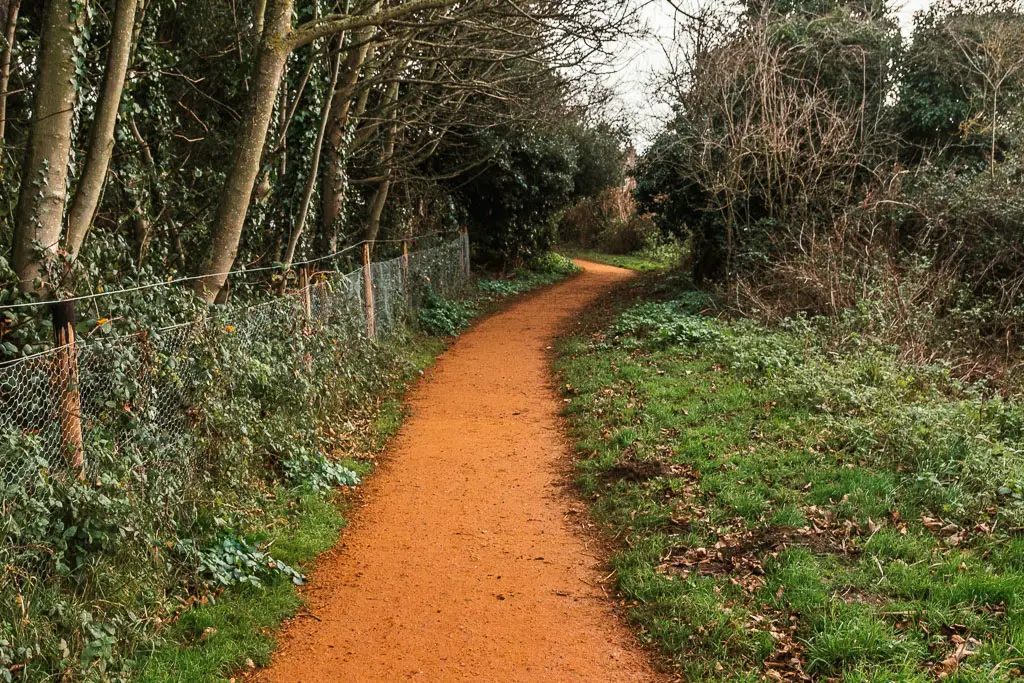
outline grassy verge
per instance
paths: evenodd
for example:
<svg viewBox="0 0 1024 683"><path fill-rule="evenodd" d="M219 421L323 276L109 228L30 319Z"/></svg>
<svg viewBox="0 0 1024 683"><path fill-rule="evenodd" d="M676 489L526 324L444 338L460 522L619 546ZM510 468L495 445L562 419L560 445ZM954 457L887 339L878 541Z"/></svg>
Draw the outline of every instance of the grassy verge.
<svg viewBox="0 0 1024 683"><path fill-rule="evenodd" d="M275 645L274 632L285 619L297 614L303 605L294 583L285 576L276 576L256 586L236 586L180 610L156 641L137 652L136 680L148 683L224 681L233 673L268 664ZM419 326L428 334L411 336L402 344L401 353L405 372L398 383L363 415L355 416L336 440L339 446L334 459L364 478L374 471L374 457L404 422L405 409L400 396L409 382L428 366L445 347L442 337L455 335L475 317L491 310L505 297L560 280L576 270L572 265L556 257L546 258L501 280L481 279L478 288L460 300L437 298L428 302L420 312ZM351 499L340 489L322 493L279 487L268 494L261 517L266 524L249 529L245 539L255 547L272 550L273 558L301 570L309 570L318 555L334 546L346 523L345 514Z"/></svg>
<svg viewBox="0 0 1024 683"><path fill-rule="evenodd" d="M746 321L722 321L699 313L709 303L702 295L663 278L648 278L648 301L595 321L583 332L559 343L559 367L570 402L568 413L579 449L578 482L596 517L622 545L613 560L617 584L636 629L690 680L846 680L850 681L1019 680L1024 670L1024 515L1021 486L1024 481L1024 406L952 380L941 367L912 367L899 362L885 349L863 347L860 339L828 340L807 322L795 321L785 329L767 329Z"/></svg>
<svg viewBox="0 0 1024 683"><path fill-rule="evenodd" d="M299 609L301 602L291 581L279 580L268 585L241 588L224 595L215 602L188 610L166 632L164 641L145 658L138 678L142 681L216 681L225 673L252 665L267 665L274 645L272 630ZM273 543L276 557L295 566L301 566L332 546L344 525L343 508L336 500L308 495L293 501L296 509L291 517L268 530L265 540Z"/></svg>

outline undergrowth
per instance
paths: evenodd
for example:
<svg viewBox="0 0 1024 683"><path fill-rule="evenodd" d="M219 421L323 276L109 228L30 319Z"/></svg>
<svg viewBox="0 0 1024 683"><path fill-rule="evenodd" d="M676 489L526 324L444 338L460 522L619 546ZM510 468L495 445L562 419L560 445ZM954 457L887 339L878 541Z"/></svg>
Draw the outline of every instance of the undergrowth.
<svg viewBox="0 0 1024 683"><path fill-rule="evenodd" d="M349 501L336 487L354 485L373 471L373 460L364 457L380 451L402 424L405 409L397 395L404 385L404 378L373 403L373 412L365 418L347 421L348 438L341 450L350 455L338 461L325 459L304 448L285 465L292 481L301 476L303 484L297 489L280 489L267 498L266 511L267 527L252 534L251 546L241 548L241 563L232 537L229 547L232 571L252 558L247 553L266 547L272 549L275 566L258 570L257 581L249 580L216 598L200 597L200 605L184 612L169 628L164 639L141 658L138 680L148 683L218 681L235 671L267 665L274 647L273 631L282 620L294 614L302 606L293 586L302 582L302 573L289 571L292 567L306 568L318 555L333 546L345 524L344 513ZM417 315L420 329L432 337L412 337L405 350L409 354L410 379L431 362L443 346L437 338L453 336L469 325L473 317L487 310L486 303L495 301L494 292L481 285L460 300L428 292ZM523 269L512 276L515 281L538 282L538 271ZM545 283L566 276L564 270Z"/></svg>
<svg viewBox="0 0 1024 683"><path fill-rule="evenodd" d="M477 281L478 295L467 299L452 298L433 293L425 296L418 312L418 321L420 329L429 334L437 336L454 336L467 327L473 319L487 308L487 304L499 301L503 298L522 293L557 282L580 271L579 267L568 258L553 252L546 253L529 261L524 267L514 270L509 277L484 277Z"/></svg>
<svg viewBox="0 0 1024 683"><path fill-rule="evenodd" d="M708 303L704 295L667 286L664 276L648 279L647 300L560 342L558 367L570 402L567 411L579 448L578 482L596 517L622 544L612 560L617 586L643 639L656 646L688 680L785 680L924 681L1018 680L1024 659L1024 544L1018 532L1024 525L1024 406L978 385L957 381L943 365L912 365L898 359L891 350L850 337L840 341L823 335L813 323L798 319L772 329L747 320L727 321L702 314Z"/></svg>
<svg viewBox="0 0 1024 683"><path fill-rule="evenodd" d="M232 672L269 664L275 641L272 634L279 624L298 610L302 603L294 587L297 576L287 573L280 573L258 583L246 582L216 596L202 596L170 623L162 638L142 646L137 654L139 664L136 680L146 683L222 681ZM282 488L268 502L268 526L251 534L255 546L271 548L277 561L296 567L305 567L319 555L333 546L345 525L344 513L348 505L347 497L335 492L325 495L309 490L291 491ZM382 403L380 414L361 433L359 449L373 449L395 431L400 424L403 407L397 400ZM352 468L368 475L373 470L372 460L347 461ZM431 357L425 354L420 360L425 363Z"/></svg>
<svg viewBox="0 0 1024 683"><path fill-rule="evenodd" d="M419 326L427 333L437 336L455 336L469 324L478 309L475 303L433 294L426 297L418 313Z"/></svg>

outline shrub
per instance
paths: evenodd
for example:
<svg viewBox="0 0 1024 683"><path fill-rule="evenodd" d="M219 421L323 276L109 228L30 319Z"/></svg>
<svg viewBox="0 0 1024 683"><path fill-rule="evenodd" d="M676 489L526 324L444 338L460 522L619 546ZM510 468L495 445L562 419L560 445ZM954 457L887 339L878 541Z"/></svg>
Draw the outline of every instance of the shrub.
<svg viewBox="0 0 1024 683"><path fill-rule="evenodd" d="M383 338L370 344L342 316L325 320L315 334L303 334L290 300L260 307L256 317L244 305L217 307L200 324L163 330L145 320L166 321L167 308L178 299L153 289L132 295L144 322L125 317L121 325L145 325L146 333L133 337L108 336L104 328L91 335L80 356L83 410L92 422L85 433L88 481L66 476L62 456L47 449L45 435L15 429L0 442L0 471L19 473L4 486L5 513L0 522L5 541L0 580L0 673L15 667L29 681L63 670L72 678L101 670L113 680L131 668L134 649L153 638L155 626L179 609L182 602L210 581L250 583L290 572L267 556L255 554L243 542L286 519L295 488L320 489L356 481L351 472L321 455L344 445L337 425L362 421L409 376L422 345L409 337ZM33 371L45 382L47 368L27 362L21 372ZM24 624L8 631L6 624Z"/></svg>
<svg viewBox="0 0 1024 683"><path fill-rule="evenodd" d="M660 235L658 229L649 216L644 216L633 214L625 220L610 222L598 236L598 245L601 250L613 254L627 254L637 252L651 245L656 244Z"/></svg>
<svg viewBox="0 0 1024 683"><path fill-rule="evenodd" d="M418 318L420 326L425 332L434 336L455 336L468 325L476 310L472 304L464 301L448 298L430 291L425 298L418 313Z"/></svg>
<svg viewBox="0 0 1024 683"><path fill-rule="evenodd" d="M528 269L542 275L566 276L580 271L580 268L569 258L560 254L549 251L531 260L528 264Z"/></svg>
<svg viewBox="0 0 1024 683"><path fill-rule="evenodd" d="M730 368L747 375L758 377L773 377L799 364L803 356L803 350L792 335L770 332L763 327L750 321L739 320L733 323L730 330L732 334L723 338L719 346Z"/></svg>
<svg viewBox="0 0 1024 683"><path fill-rule="evenodd" d="M509 296L526 291L529 287L528 283L517 279L493 279L485 278L478 281L478 285L479 289L484 292L505 296Z"/></svg>
<svg viewBox="0 0 1024 683"><path fill-rule="evenodd" d="M564 242L587 248L595 248L610 254L630 254L659 243L662 237L660 230L650 215L638 215L632 189L626 185L607 189L598 196L580 202L564 214L559 224L559 238Z"/></svg>
<svg viewBox="0 0 1024 683"><path fill-rule="evenodd" d="M603 249L607 249L601 238L612 225L627 223L636 213L636 205L629 187L618 186L606 189L598 195L584 199L564 213L560 221L559 228L559 236L561 240L589 248L599 247Z"/></svg>

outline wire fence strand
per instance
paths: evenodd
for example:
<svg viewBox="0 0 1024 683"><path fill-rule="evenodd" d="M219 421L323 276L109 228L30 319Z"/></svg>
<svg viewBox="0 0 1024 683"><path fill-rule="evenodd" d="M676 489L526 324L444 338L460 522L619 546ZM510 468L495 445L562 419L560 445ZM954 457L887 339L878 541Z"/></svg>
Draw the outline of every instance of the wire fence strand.
<svg viewBox="0 0 1024 683"><path fill-rule="evenodd" d="M157 289L220 276L228 278L272 271L280 272L284 269L281 263L267 266L263 266L202 275L184 276L156 282L146 283L134 286L61 298L65 302L78 302L121 295L153 289ZM410 241L414 242L437 236L442 232L431 232L408 239L388 239L364 240L347 246L330 254L290 264L288 270L332 260L353 252L365 245L398 244ZM45 307L52 302L45 300L0 304L0 313L11 310Z"/></svg>

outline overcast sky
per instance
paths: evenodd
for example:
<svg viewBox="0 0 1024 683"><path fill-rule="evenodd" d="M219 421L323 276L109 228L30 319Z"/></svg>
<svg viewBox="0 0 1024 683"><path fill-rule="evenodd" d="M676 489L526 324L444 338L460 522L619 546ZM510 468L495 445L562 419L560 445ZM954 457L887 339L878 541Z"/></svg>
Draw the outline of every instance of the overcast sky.
<svg viewBox="0 0 1024 683"><path fill-rule="evenodd" d="M610 77L610 84L636 130L634 136L638 146L642 148L651 137L670 112L668 103L651 94L656 90L658 75L667 71L668 61L663 47L673 43L674 10L666 0L652 0L642 9L642 20L648 28L649 36L644 40L631 42L620 49L618 71ZM904 33L908 33L912 23L913 14L931 4L932 0L905 0L897 13ZM696 5L697 0L681 0L683 6L690 4Z"/></svg>

